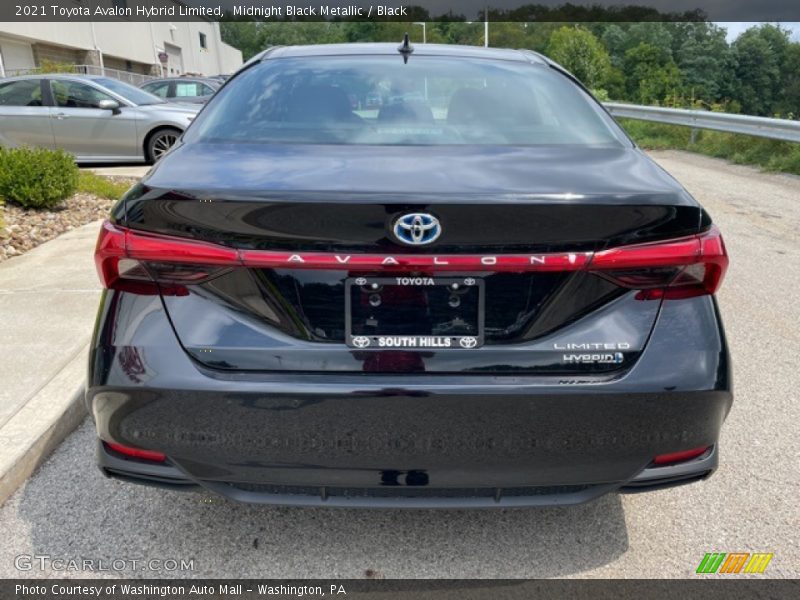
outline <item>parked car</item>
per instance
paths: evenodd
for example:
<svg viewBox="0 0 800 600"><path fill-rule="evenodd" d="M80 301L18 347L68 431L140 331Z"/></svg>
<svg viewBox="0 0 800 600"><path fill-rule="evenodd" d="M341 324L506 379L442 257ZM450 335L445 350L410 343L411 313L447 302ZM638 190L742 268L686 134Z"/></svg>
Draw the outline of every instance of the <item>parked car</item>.
<svg viewBox="0 0 800 600"><path fill-rule="evenodd" d="M169 102L186 102L202 104L208 101L224 82L214 78L200 78L174 77L147 81L138 87Z"/></svg>
<svg viewBox="0 0 800 600"><path fill-rule="evenodd" d="M610 492L656 489L706 479L718 466L720 429L732 405L731 368L715 295L729 263L720 233L699 203L634 143L584 87L560 66L534 52L425 44L418 55L393 43L273 48L250 61L212 99L176 146L114 209L101 231L95 257L104 290L92 345L85 401L97 424L99 466L110 477L179 489L197 487L250 502L325 506L496 507L579 503ZM437 101L400 97L363 117L351 108L350 94L371 94L383 83L396 90L428 85Z"/></svg>
<svg viewBox="0 0 800 600"><path fill-rule="evenodd" d="M106 77L58 74L7 78L0 81L0 146L19 146L24 145L64 149L73 154L78 162L155 162L165 154L181 135L199 110L199 106L188 104L182 105L168 104L161 99L126 83Z"/></svg>

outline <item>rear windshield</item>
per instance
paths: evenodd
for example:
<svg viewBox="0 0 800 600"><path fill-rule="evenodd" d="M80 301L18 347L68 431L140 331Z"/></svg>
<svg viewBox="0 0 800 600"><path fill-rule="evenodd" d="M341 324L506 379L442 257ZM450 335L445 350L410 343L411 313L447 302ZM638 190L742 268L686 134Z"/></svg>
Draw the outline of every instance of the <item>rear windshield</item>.
<svg viewBox="0 0 800 600"><path fill-rule="evenodd" d="M148 92L121 81L108 78L95 78L94 81L137 105L147 105L164 103L164 100Z"/></svg>
<svg viewBox="0 0 800 600"><path fill-rule="evenodd" d="M546 66L495 60L411 56L407 64L398 56L349 56L267 60L245 71L212 100L187 136L187 141L278 143L408 145L480 144L485 145L620 145L623 139L609 118L575 83Z"/></svg>

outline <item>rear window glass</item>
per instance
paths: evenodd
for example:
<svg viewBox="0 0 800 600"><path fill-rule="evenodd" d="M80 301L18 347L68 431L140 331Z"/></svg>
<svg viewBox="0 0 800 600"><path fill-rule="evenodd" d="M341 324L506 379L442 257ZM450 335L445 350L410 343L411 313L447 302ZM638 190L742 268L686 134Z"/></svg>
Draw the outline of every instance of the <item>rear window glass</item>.
<svg viewBox="0 0 800 600"><path fill-rule="evenodd" d="M165 102L162 99L150 93L126 83L118 80L107 78L95 78L94 81L137 105L146 105L162 103Z"/></svg>
<svg viewBox="0 0 800 600"><path fill-rule="evenodd" d="M286 58L265 61L242 73L213 99L187 136L187 141L336 144L421 145L483 144L488 145L580 145L621 144L623 139L602 110L576 85L547 66L494 60L411 56L407 65L399 56Z"/></svg>

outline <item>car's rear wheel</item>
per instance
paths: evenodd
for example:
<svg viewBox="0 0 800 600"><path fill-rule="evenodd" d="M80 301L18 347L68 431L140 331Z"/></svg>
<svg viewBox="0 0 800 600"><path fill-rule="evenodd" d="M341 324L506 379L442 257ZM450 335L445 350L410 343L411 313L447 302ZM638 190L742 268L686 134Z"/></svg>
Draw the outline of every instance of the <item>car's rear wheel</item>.
<svg viewBox="0 0 800 600"><path fill-rule="evenodd" d="M177 141L181 134L180 130L172 128L164 128L156 131L149 136L146 146L146 157L149 162L154 163L161 159Z"/></svg>

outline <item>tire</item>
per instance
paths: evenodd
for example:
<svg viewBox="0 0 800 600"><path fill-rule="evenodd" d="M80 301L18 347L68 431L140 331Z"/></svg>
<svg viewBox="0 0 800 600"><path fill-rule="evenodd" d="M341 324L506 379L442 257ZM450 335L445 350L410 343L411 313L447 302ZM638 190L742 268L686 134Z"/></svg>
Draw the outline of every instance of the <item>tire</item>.
<svg viewBox="0 0 800 600"><path fill-rule="evenodd" d="M157 130L150 135L146 144L146 158L150 163L154 163L161 159L166 152L173 146L183 132L174 128L164 128Z"/></svg>

